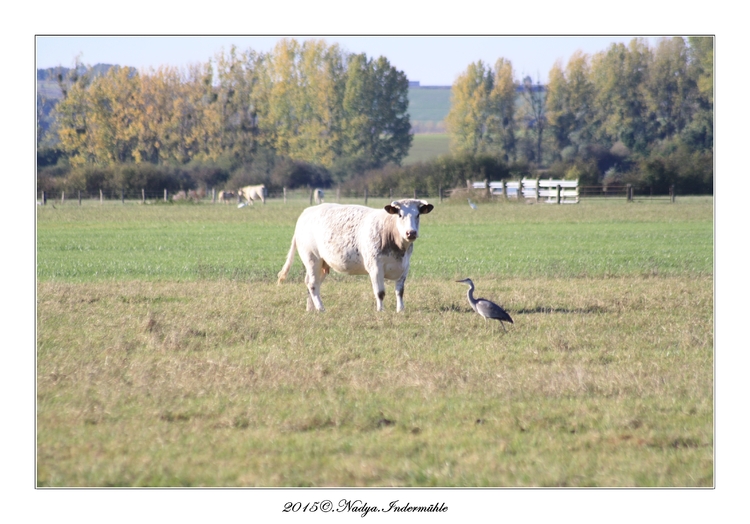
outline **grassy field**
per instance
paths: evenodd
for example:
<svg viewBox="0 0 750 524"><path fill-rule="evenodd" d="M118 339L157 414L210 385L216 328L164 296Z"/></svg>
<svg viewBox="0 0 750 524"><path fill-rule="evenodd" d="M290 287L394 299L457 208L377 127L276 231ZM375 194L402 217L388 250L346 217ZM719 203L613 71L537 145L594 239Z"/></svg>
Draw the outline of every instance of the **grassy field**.
<svg viewBox="0 0 750 524"><path fill-rule="evenodd" d="M415 134L413 137L413 142L408 155L404 160L404 165L415 164L413 163L429 161L450 152L449 134Z"/></svg>
<svg viewBox="0 0 750 524"><path fill-rule="evenodd" d="M301 264L297 258L288 281L279 287L275 282L304 202L275 203L249 208L203 205L122 205L46 206L37 213L37 481L39 486L713 486L713 201L709 198L680 198L676 204L585 201L575 206L485 204L473 213L464 203L442 203L423 219L405 295L406 313L396 315L392 282L387 286L386 311L377 315L368 278L331 275L321 290L327 313L306 313ZM516 321L507 331L486 324L468 308L464 286L452 281L467 276L475 280L478 294L500 302Z"/></svg>
<svg viewBox="0 0 750 524"><path fill-rule="evenodd" d="M409 113L411 121L433 121L438 122L444 120L450 110L451 100L451 88L410 87L408 95L409 99Z"/></svg>

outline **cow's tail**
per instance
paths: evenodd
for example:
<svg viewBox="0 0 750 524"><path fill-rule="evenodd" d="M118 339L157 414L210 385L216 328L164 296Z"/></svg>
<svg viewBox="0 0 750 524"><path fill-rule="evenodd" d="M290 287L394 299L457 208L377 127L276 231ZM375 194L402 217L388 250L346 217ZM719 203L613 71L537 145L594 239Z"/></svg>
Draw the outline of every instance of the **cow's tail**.
<svg viewBox="0 0 750 524"><path fill-rule="evenodd" d="M293 236L290 249L285 263L281 270L278 274L278 279L277 283L281 284L283 280L285 280L291 267L292 266L296 249L296 236Z"/></svg>

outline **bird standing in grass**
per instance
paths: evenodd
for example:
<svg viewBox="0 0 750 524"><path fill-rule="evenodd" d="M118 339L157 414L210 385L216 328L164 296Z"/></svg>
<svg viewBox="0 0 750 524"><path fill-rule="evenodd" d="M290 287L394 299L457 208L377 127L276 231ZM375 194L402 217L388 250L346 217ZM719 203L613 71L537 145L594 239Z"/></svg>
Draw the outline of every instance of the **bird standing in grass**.
<svg viewBox="0 0 750 524"><path fill-rule="evenodd" d="M476 210L478 206L473 202L469 199L467 199L470 207L474 210Z"/></svg>
<svg viewBox="0 0 750 524"><path fill-rule="evenodd" d="M475 299L473 294L475 287L471 279L467 278L455 282L467 284L469 288L467 295L470 304L474 311L480 315L485 319L485 324L487 319L495 319L499 321L505 331L507 331L504 326L503 321L513 323L513 320L507 312L499 306L491 301L483 298L479 298Z"/></svg>

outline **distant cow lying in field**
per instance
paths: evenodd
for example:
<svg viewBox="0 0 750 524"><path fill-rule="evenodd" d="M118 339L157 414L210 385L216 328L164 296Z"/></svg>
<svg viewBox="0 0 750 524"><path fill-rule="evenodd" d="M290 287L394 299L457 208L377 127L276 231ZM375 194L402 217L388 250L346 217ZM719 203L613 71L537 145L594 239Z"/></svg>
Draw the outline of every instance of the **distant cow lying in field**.
<svg viewBox="0 0 750 524"><path fill-rule="evenodd" d="M205 191L202 187L197 190L189 190L187 196L188 200L198 201L202 199L205 195Z"/></svg>
<svg viewBox="0 0 750 524"><path fill-rule="evenodd" d="M296 248L306 269L305 282L308 289L307 310L325 311L320 295L321 284L331 268L340 273L355 275L369 274L376 299L376 310L382 312L385 293L384 279L396 280L397 311L404 311L403 294L414 242L418 236L420 215L430 213L434 206L423 200L406 199L392 202L383 209L377 209L356 205L323 204L305 209L298 219L286 262L278 275L279 284L285 279L293 262Z"/></svg>
<svg viewBox="0 0 750 524"><path fill-rule="evenodd" d="M251 186L247 186L240 189L238 193L241 198L244 198L248 201L246 202L254 204L255 199L261 200L265 205L265 187L262 183L261 185Z"/></svg>
<svg viewBox="0 0 750 524"><path fill-rule="evenodd" d="M236 196L234 192L224 190L219 192L218 197L219 202L223 202L226 204L232 202L236 197Z"/></svg>

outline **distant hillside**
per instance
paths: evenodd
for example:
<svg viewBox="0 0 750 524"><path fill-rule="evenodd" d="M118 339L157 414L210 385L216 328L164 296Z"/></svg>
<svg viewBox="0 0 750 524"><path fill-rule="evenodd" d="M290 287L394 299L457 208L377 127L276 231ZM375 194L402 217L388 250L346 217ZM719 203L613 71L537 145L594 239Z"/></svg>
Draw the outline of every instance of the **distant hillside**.
<svg viewBox="0 0 750 524"><path fill-rule="evenodd" d="M450 104L451 86L414 86L409 88L409 111L412 128L412 132L416 134L429 133L445 133L445 127L444 120L450 109Z"/></svg>
<svg viewBox="0 0 750 524"><path fill-rule="evenodd" d="M107 64L97 64L88 69L84 66L80 66L77 70L72 68L61 67L61 66L43 69L37 69L37 94L47 99L55 102L62 97L62 93L59 83L61 80L69 84L72 78L78 75L89 74L92 78L106 74L115 65Z"/></svg>

